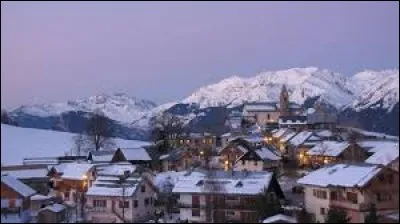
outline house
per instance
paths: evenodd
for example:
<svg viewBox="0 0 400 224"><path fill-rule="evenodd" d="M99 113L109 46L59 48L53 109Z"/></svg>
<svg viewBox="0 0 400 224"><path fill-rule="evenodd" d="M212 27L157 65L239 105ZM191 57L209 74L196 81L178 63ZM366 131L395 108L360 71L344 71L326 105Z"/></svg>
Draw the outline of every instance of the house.
<svg viewBox="0 0 400 224"><path fill-rule="evenodd" d="M247 141L241 138L237 138L231 141L230 141L228 145L219 152L220 164L222 168L223 166L225 170L232 168L233 164L241 157L250 150L254 149L253 148Z"/></svg>
<svg viewBox="0 0 400 224"><path fill-rule="evenodd" d="M189 150L184 148L177 148L172 150L168 153L160 156L159 159L161 162L162 171L168 171L172 170L176 171L180 171L188 169L191 164L192 164L194 157L193 153Z"/></svg>
<svg viewBox="0 0 400 224"><path fill-rule="evenodd" d="M256 200L263 191L267 188L271 197L284 198L283 193L277 180L273 173L264 171L258 172L231 171L227 172L221 170L213 171L211 176L206 170L195 170L184 175L177 181L173 189L173 193L179 194L179 198L178 202L180 210L180 220L186 220L190 222L210 222L219 223L232 221L233 223L238 221L246 223L259 222L256 205Z"/></svg>
<svg viewBox="0 0 400 224"><path fill-rule="evenodd" d="M301 147L303 143L313 135L313 133L314 132L305 130L298 133L294 136L288 141L286 143L288 149L287 152L287 157L292 160L300 161L303 158L300 158L300 155L304 155L305 151L306 151L310 148L306 147Z"/></svg>
<svg viewBox="0 0 400 224"><path fill-rule="evenodd" d="M68 217L67 216L67 208L65 205L61 204L53 203L55 204L50 204L39 210L38 215L37 221L40 223L59 223L66 222Z"/></svg>
<svg viewBox="0 0 400 224"><path fill-rule="evenodd" d="M297 222L296 218L282 214L279 214L272 216L265 219L262 223L297 223Z"/></svg>
<svg viewBox="0 0 400 224"><path fill-rule="evenodd" d="M49 183L50 179L48 176L48 169L46 165L17 165L13 166L1 166L1 175L6 174L15 178L19 180L41 194L48 194L49 190Z"/></svg>
<svg viewBox="0 0 400 224"><path fill-rule="evenodd" d="M115 151L92 151L88 153L87 160L91 163L109 163L111 162L113 157L115 153Z"/></svg>
<svg viewBox="0 0 400 224"><path fill-rule="evenodd" d="M228 116L228 118L225 123L225 125L230 127L231 129L236 130L240 129L241 127L242 117L242 113L240 111L234 110L236 111L231 111L231 112Z"/></svg>
<svg viewBox="0 0 400 224"><path fill-rule="evenodd" d="M1 178L1 223L12 222L31 222L31 214L30 210L31 202L31 197L37 192L31 188L14 177L7 175L2 175Z"/></svg>
<svg viewBox="0 0 400 224"><path fill-rule="evenodd" d="M398 142L396 143L390 144L386 144L375 151L376 152L365 160L366 163L376 164L380 164L389 168L393 169L398 172L399 170L399 146Z"/></svg>
<svg viewBox="0 0 400 224"><path fill-rule="evenodd" d="M170 145L174 147L186 147L192 149L198 149L204 147L209 147L213 149L217 148L216 147L216 136L209 133L185 133L187 134L183 134L176 139L171 139L170 141Z"/></svg>
<svg viewBox="0 0 400 224"><path fill-rule="evenodd" d="M94 183L88 190L86 194L86 216L88 221L93 222L143 222L153 218L155 211L155 202L157 198L156 188L151 180L145 175L139 174L134 170L128 168L127 166L118 168L118 165L113 165L114 167L108 170L113 172L104 172L98 177ZM111 170L120 170L124 171L122 175Z"/></svg>
<svg viewBox="0 0 400 224"><path fill-rule="evenodd" d="M302 164L309 166L321 166L329 163L364 161L368 156L364 149L363 149L356 143L352 144L348 142L344 141L340 142L332 141L323 141L307 151L303 156L302 155L303 159Z"/></svg>
<svg viewBox="0 0 400 224"><path fill-rule="evenodd" d="M234 169L236 170L243 171L241 170L253 171L274 170L278 168L280 165L281 157L278 151L276 150L265 147L262 148L253 150L251 150L247 151L244 155L237 159L237 160L234 165Z"/></svg>
<svg viewBox="0 0 400 224"><path fill-rule="evenodd" d="M96 178L96 172L95 167L93 164L73 162L74 163L66 163L57 165L52 167L49 172L49 176L51 177L52 188L53 186L52 196L61 197L65 201L71 205L75 205L82 200L83 194L92 184L92 183Z"/></svg>
<svg viewBox="0 0 400 224"><path fill-rule="evenodd" d="M147 167L151 167L152 161L152 159L147 150L143 147L138 147L140 148L127 148L123 149L119 148L115 153L111 161L114 162L120 162L127 161L131 163L132 164L139 164L143 165Z"/></svg>
<svg viewBox="0 0 400 224"><path fill-rule="evenodd" d="M54 202L55 198L51 196L48 196L40 194L36 194L32 196L31 197L31 204L30 208L33 214L32 216L38 217L37 216L38 211L43 208L44 206L52 204Z"/></svg>
<svg viewBox="0 0 400 224"><path fill-rule="evenodd" d="M289 152L288 144L287 144L289 140L296 136L298 132L291 130L293 129L288 129L288 131L286 131L280 138L278 143L274 146L278 147L282 154L288 154Z"/></svg>
<svg viewBox="0 0 400 224"><path fill-rule="evenodd" d="M301 109L301 106L292 102L289 102L289 94L287 90L285 85L283 85L281 90L280 97L280 102L259 102L245 103L243 109L243 118L252 121L250 122L255 122L261 126L268 125L266 126L276 125L280 116L284 116L293 115L297 114Z"/></svg>
<svg viewBox="0 0 400 224"><path fill-rule="evenodd" d="M329 209L334 207L342 209L347 212L347 215L352 223L363 223L368 212L371 203L375 204L378 215L389 210L399 209L399 185L397 184L399 180L399 173L393 170L377 165L362 163L357 164L331 164L312 172L298 180L298 184L304 185L304 191L305 207L307 211L313 215L316 221L323 222Z"/></svg>

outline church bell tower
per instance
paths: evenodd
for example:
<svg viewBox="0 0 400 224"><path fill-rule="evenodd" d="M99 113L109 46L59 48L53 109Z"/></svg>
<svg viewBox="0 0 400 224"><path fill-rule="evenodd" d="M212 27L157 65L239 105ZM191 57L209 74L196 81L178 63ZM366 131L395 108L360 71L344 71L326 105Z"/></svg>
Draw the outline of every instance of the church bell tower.
<svg viewBox="0 0 400 224"><path fill-rule="evenodd" d="M283 85L281 90L280 97L280 116L288 116L290 114L289 109L289 95L287 89L285 85Z"/></svg>

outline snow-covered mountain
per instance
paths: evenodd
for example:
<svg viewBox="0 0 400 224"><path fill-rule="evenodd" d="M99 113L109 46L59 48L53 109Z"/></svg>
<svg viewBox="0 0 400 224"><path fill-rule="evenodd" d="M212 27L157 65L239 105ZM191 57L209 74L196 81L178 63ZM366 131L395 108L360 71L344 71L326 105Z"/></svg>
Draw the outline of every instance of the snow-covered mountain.
<svg viewBox="0 0 400 224"><path fill-rule="evenodd" d="M154 102L142 100L122 94L109 95L105 94L67 102L63 103L22 106L9 113L20 126L79 132L84 129L83 124L88 114L100 109L108 118L115 121L115 126L119 131L115 137L134 139L144 139L149 130L149 123L156 116L165 111L178 115L189 125L204 126L211 129L219 125L231 108L240 107L244 102L259 101L278 101L282 85L286 85L290 96L290 100L299 104L308 103L312 99L317 99L331 105L346 118L357 119L363 121L371 121L371 117L375 118L374 123L369 126L374 131L378 131L385 127L388 122L392 122L399 105L399 73L398 69L378 71L364 71L351 76L346 76L324 69L313 67L297 68L275 71L266 71L249 78L234 76L223 80L217 83L202 87L183 100L157 106ZM392 134L398 133L398 128L390 133ZM373 129L377 126L379 130Z"/></svg>
<svg viewBox="0 0 400 224"><path fill-rule="evenodd" d="M399 69L391 69L393 70L373 71L369 70L358 73L351 77L349 81L350 84L355 87L355 99L348 107L352 108L358 111L369 108L382 108L391 111L394 107L399 101Z"/></svg>
<svg viewBox="0 0 400 224"><path fill-rule="evenodd" d="M124 123L129 123L143 116L145 113L150 111L158 106L154 102L135 98L122 93L112 94L113 95L102 94L81 99L69 101L65 103L43 104L32 105L26 106L22 106L13 111L12 114L28 114L40 117L58 116L64 113L72 111L81 111L90 113L99 110L103 113L110 119Z"/></svg>
<svg viewBox="0 0 400 224"><path fill-rule="evenodd" d="M321 100L328 102L338 108L347 105L354 99L354 95L349 86L346 77L340 74L325 69L321 69L314 67L309 67L305 68L295 68L277 71L269 71L260 73L254 77L246 78L235 76L223 80L218 83L203 87L194 92L191 96L183 100L183 103L199 103L201 108L217 106L237 106L247 101L277 101L283 84L287 86L290 96L290 100L297 103L302 104L307 98L319 96Z"/></svg>

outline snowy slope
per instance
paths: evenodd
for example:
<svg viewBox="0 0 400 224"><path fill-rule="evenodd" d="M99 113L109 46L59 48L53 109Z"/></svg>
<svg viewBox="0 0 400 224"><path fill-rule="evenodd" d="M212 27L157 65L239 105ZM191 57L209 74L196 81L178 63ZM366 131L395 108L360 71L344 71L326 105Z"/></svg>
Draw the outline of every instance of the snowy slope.
<svg viewBox="0 0 400 224"><path fill-rule="evenodd" d="M149 111L156 107L156 104L150 101L134 98L122 93L118 93L111 95L103 94L86 98L65 102L67 103L40 104L29 106L22 106L13 111L12 114L18 114L23 113L43 117L58 116L62 113L70 111L74 111L93 112L100 109L108 118L125 123L130 123L134 120L139 118Z"/></svg>
<svg viewBox="0 0 400 224"><path fill-rule="evenodd" d="M348 82L343 75L326 70L313 67L305 68L294 68L286 70L263 72L254 77L247 78L243 78L236 76L222 80L219 83L200 88L187 98L183 100L183 103L198 103L202 108L206 107L227 105L236 106L241 104L246 101L277 101L283 84L286 85L290 93L290 100L295 102L301 104L309 97L321 96L321 99L337 107L341 107L351 102L354 97L348 86Z"/></svg>
<svg viewBox="0 0 400 224"><path fill-rule="evenodd" d="M45 130L27 128L23 128L2 124L1 125L1 163L6 165L21 164L24 158L29 157L47 157L64 156L64 152L70 152L73 147L73 142L72 138L75 134L70 133ZM151 144L147 142L131 140L115 139L116 147L127 148L137 147Z"/></svg>
<svg viewBox="0 0 400 224"><path fill-rule="evenodd" d="M369 70L358 73L353 76L349 81L354 87L356 98L349 106L357 111L362 110L368 108L381 107L390 111L392 110L395 104L399 102L399 69L392 69L394 70L373 71ZM378 104L380 101L382 105Z"/></svg>

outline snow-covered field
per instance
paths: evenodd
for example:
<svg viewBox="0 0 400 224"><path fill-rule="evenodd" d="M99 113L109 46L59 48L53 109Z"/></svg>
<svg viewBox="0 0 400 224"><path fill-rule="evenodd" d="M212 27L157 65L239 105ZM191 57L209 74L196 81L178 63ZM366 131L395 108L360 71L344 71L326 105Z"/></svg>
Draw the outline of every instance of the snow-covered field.
<svg viewBox="0 0 400 224"><path fill-rule="evenodd" d="M72 138L75 134L71 133L27 128L23 128L2 124L1 125L1 163L4 165L11 165L22 164L23 158L36 157L48 157L63 156L66 152L71 153L74 146ZM132 148L151 144L143 141L115 139L116 147L125 148Z"/></svg>

